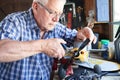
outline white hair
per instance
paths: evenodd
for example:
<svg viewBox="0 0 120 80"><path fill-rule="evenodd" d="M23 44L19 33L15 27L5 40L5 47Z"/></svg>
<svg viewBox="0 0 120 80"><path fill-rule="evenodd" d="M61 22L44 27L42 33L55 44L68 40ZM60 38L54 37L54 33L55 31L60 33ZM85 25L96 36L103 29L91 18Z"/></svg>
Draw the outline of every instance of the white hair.
<svg viewBox="0 0 120 80"><path fill-rule="evenodd" d="M47 5L48 0L33 0L33 2L39 2L45 5L46 3ZM66 0L65 0L65 4L66 2Z"/></svg>
<svg viewBox="0 0 120 80"><path fill-rule="evenodd" d="M46 3L47 5L48 0L33 0L33 2L39 2L45 5Z"/></svg>

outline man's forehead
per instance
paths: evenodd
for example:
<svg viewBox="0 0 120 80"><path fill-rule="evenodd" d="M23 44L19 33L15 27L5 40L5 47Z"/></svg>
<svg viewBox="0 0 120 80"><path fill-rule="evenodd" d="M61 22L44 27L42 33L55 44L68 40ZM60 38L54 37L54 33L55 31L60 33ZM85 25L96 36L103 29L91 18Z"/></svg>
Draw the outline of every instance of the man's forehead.
<svg viewBox="0 0 120 80"><path fill-rule="evenodd" d="M49 1L47 5L49 9L50 8L52 10L59 11L57 12L62 12L63 10L63 9L65 2L64 1L66 0L49 0L50 2Z"/></svg>

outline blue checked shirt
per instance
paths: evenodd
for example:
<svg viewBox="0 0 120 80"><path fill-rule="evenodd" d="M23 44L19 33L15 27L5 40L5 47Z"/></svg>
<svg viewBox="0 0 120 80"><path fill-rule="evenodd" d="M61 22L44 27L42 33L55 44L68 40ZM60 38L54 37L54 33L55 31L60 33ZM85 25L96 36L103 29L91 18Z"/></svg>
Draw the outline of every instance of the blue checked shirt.
<svg viewBox="0 0 120 80"><path fill-rule="evenodd" d="M43 53L39 54L25 58L24 59L12 62L5 62L7 63L0 62L0 80L50 80L50 73L52 69L53 59L53 58L48 56ZM31 7L28 11L14 13L10 14L0 22L0 39L9 39L23 41L37 40L40 39L40 30L36 23L34 18L33 15ZM63 38L65 40L69 43L73 42L77 32L76 30L71 30L66 28L66 27L59 23L57 23L54 29L46 33L45 34L43 38L45 39L54 38Z"/></svg>

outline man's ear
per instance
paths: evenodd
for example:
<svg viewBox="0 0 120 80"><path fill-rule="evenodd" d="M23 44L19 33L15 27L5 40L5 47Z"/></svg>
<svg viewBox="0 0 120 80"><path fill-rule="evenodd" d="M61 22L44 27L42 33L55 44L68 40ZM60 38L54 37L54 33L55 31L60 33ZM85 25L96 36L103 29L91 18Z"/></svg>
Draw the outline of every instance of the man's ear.
<svg viewBox="0 0 120 80"><path fill-rule="evenodd" d="M36 2L33 2L32 4L32 8L35 10L37 10L38 6Z"/></svg>

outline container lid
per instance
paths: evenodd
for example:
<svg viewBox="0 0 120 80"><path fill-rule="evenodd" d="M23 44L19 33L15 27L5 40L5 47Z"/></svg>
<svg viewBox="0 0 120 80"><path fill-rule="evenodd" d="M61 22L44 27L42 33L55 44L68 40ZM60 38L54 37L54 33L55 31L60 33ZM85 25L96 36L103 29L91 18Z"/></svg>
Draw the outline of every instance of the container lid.
<svg viewBox="0 0 120 80"><path fill-rule="evenodd" d="M108 45L109 42L110 41L106 39L102 39L101 42L101 44L106 44L107 43Z"/></svg>

